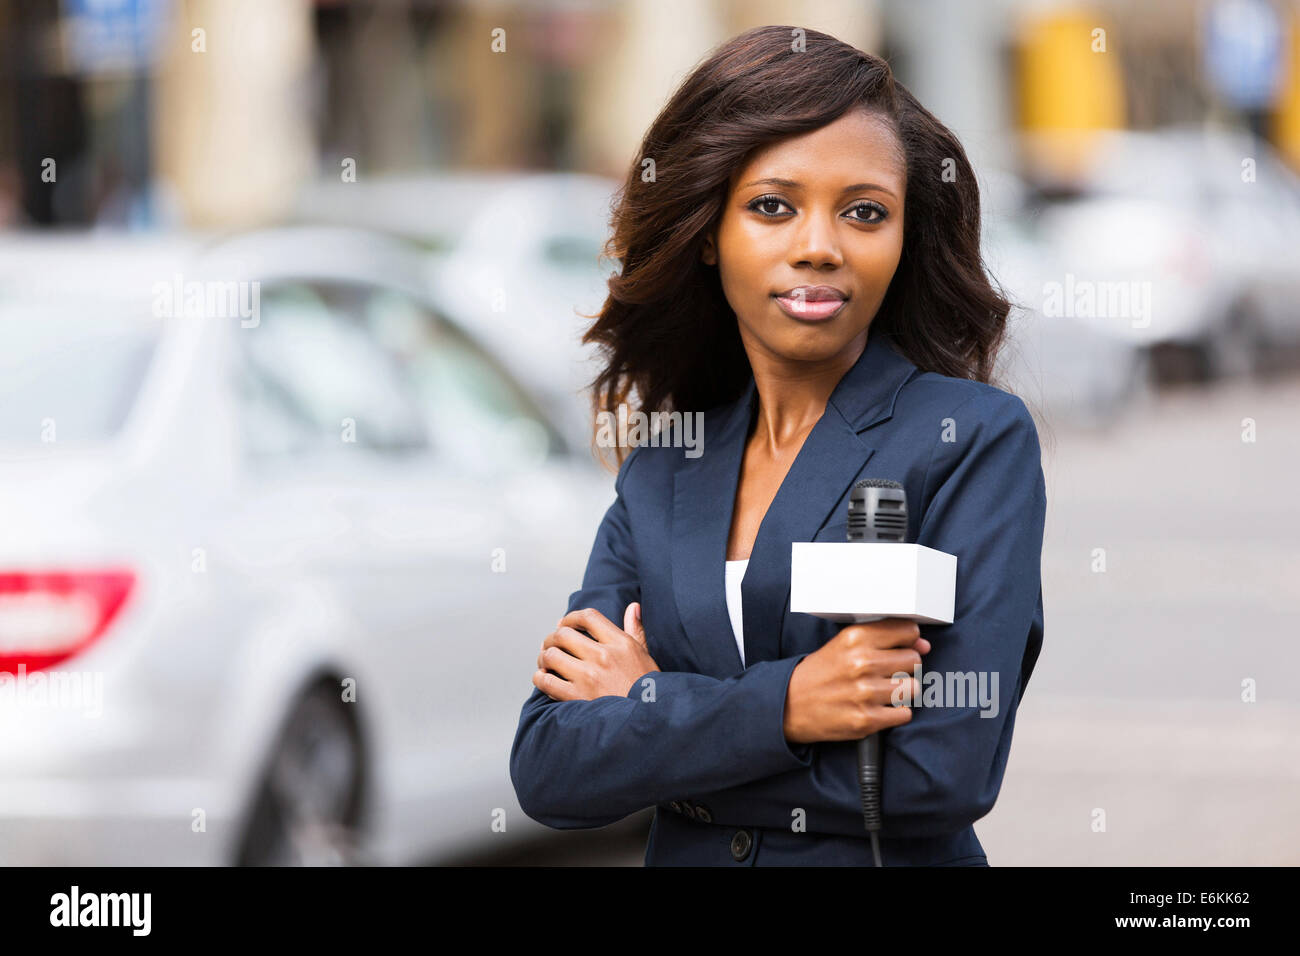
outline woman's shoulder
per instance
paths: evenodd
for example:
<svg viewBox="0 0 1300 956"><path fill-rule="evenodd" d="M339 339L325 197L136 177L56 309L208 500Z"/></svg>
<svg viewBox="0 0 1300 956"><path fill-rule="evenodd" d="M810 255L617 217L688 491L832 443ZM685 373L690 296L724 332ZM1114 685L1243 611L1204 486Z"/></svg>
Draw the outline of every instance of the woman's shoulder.
<svg viewBox="0 0 1300 956"><path fill-rule="evenodd" d="M965 420L985 426L998 424L1037 431L1032 414L1021 397L996 385L932 372L920 372L908 381L900 392L894 408L894 417L908 420L936 422L951 418L955 421Z"/></svg>
<svg viewBox="0 0 1300 956"><path fill-rule="evenodd" d="M718 436L736 414L740 399L699 412L659 413L644 418L644 427L619 467L616 488L621 492L625 482L663 486L666 478L670 489L673 475L688 463L703 456L706 445L706 436ZM657 416L658 420L652 428L649 420ZM629 436L636 434L629 429Z"/></svg>

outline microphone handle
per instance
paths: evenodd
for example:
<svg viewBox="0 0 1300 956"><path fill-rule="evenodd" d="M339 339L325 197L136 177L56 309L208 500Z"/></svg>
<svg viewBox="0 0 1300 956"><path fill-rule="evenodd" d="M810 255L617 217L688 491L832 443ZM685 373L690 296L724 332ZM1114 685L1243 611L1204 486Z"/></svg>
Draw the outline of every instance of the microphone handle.
<svg viewBox="0 0 1300 956"><path fill-rule="evenodd" d="M874 833L880 831L882 821L881 802L880 744L879 732L860 739L857 743L858 767L859 771L858 777L865 827L867 831Z"/></svg>

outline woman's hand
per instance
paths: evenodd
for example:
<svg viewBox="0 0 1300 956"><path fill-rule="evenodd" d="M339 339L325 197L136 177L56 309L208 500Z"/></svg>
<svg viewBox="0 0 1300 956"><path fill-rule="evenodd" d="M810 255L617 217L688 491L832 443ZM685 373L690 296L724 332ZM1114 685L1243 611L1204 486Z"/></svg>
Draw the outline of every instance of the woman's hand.
<svg viewBox="0 0 1300 956"><path fill-rule="evenodd" d="M930 648L915 622L904 618L887 618L876 622L847 626L822 647L802 660L792 673L787 692L784 722L785 738L796 744L859 739L883 729L909 722L912 715L910 707L893 705L892 696L901 684L902 700L917 700L921 689L914 677L892 678L898 671L911 675Z"/></svg>
<svg viewBox="0 0 1300 956"><path fill-rule="evenodd" d="M632 603L625 611L624 629L618 628L597 610L590 608L571 612L558 622L557 629L544 639L533 684L554 700L590 700L603 696L626 696L637 679L649 672L661 670L648 651L638 603ZM589 634L577 631L583 627Z"/></svg>

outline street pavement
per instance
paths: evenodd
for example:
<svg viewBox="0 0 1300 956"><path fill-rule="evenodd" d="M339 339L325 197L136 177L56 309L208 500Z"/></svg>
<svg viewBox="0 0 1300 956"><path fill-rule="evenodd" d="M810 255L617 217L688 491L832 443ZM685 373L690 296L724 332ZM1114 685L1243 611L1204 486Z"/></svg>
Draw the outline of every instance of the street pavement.
<svg viewBox="0 0 1300 956"><path fill-rule="evenodd" d="M998 804L976 827L993 865L1295 865L1300 863L1300 498L1300 378L1261 383L1238 382L1161 392L1108 433L1059 433L1055 449L1043 451L1049 503L1043 562L1045 646L1017 717L1011 756ZM1094 571L1093 551L1105 548L1105 572ZM1242 441L1244 419L1253 419L1254 442ZM1243 702L1243 682L1253 682L1255 702Z"/></svg>

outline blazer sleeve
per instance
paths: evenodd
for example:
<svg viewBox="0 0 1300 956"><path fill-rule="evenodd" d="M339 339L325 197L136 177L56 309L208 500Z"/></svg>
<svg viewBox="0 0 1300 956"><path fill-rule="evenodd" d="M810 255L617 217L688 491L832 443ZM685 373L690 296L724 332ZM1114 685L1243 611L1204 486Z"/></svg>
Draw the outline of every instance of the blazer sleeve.
<svg viewBox="0 0 1300 956"><path fill-rule="evenodd" d="M920 837L960 831L988 813L998 796L1008 756L1016 709L1041 646L1043 625L1040 567L1046 500L1037 429L1019 397L981 392L949 413L958 440L942 441L943 422L935 422L936 442L924 481L926 506L916 542L958 556L954 623L921 626L933 649L921 659L923 675L985 674L995 705L984 708L969 700L966 707L915 707L910 722L885 731L882 741L882 834L887 837ZM713 794L683 795L707 803L716 821L730 824L789 827L796 810L803 810L808 831L863 833L854 742L827 742L814 745L810 766Z"/></svg>
<svg viewBox="0 0 1300 956"><path fill-rule="evenodd" d="M588 701L554 701L536 687L524 704L510 755L510 775L521 807L528 816L548 826L564 829L605 826L641 809L693 791L714 790L808 765L810 748L792 749L783 736L785 698L790 674L802 657L760 663L727 680L686 672L649 672L635 683L626 697L607 696ZM569 597L568 610L592 607L620 626L627 605L641 598L635 548L623 486L642 448L638 446L624 461L615 484L617 496L599 526L581 587Z"/></svg>

